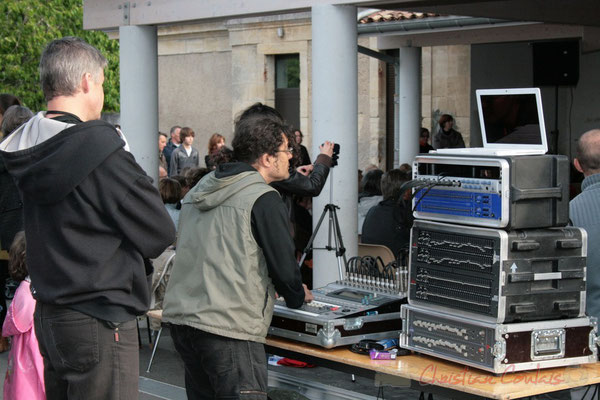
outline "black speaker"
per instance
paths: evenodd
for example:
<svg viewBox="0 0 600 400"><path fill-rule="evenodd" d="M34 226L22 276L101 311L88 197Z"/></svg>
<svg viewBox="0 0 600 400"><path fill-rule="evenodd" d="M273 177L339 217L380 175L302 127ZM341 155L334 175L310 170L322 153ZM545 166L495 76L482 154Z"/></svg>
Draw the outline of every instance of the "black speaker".
<svg viewBox="0 0 600 400"><path fill-rule="evenodd" d="M532 43L533 55L533 85L537 87L540 86L575 86L579 78L579 59L580 55L579 46L579 40L568 40L566 41L538 42Z"/></svg>

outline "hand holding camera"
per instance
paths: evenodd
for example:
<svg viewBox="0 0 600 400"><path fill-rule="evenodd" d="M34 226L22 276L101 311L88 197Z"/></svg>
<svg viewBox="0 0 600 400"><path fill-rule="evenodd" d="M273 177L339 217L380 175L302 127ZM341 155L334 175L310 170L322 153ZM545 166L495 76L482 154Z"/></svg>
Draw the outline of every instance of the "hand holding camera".
<svg viewBox="0 0 600 400"><path fill-rule="evenodd" d="M333 156L334 147L334 143L329 141L325 141L320 147L320 153L328 156L331 157Z"/></svg>
<svg viewBox="0 0 600 400"><path fill-rule="evenodd" d="M321 154L329 155L332 159L332 163L331 167L333 167L337 165L337 161L339 157L340 146L339 144L335 144L332 142L327 141L321 145L320 148Z"/></svg>

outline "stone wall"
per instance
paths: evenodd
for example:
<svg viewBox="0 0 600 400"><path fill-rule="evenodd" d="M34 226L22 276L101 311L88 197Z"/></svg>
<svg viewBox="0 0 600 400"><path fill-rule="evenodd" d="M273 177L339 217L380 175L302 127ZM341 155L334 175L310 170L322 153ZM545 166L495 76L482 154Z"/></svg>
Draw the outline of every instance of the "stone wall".
<svg viewBox="0 0 600 400"><path fill-rule="evenodd" d="M232 54L229 42L229 35L223 24L211 23L205 24L174 26L158 29L159 130L168 133L172 125L190 126L196 134L193 146L200 152L202 166L207 150L208 138L216 132L225 136L227 144L231 143L233 126L231 118L232 98L231 62Z"/></svg>
<svg viewBox="0 0 600 400"><path fill-rule="evenodd" d="M386 161L385 107L386 101L385 84L386 80L385 63L369 56L358 54L358 150L358 165L361 170L372 164L384 170ZM358 40L358 45L376 50L377 39L373 37L363 37Z"/></svg>
<svg viewBox="0 0 600 400"><path fill-rule="evenodd" d="M275 56L279 54L300 54L300 128L305 134L304 144L314 158L318 150L318 143L312 143L311 108L311 28L310 13L298 14L161 27L158 31L159 77L159 129L167 133L173 124L192 127L196 133L194 145L199 151L203 161L209 137L216 132L225 136L228 146L233 138L233 121L242 110L257 101L273 106L275 102ZM441 46L422 48L422 111L423 125L431 129L434 125L433 119L446 112L455 117L457 128L469 143L470 46ZM385 125L385 88L386 82L385 63L358 53L358 166L363 169L372 163L383 169L386 162L386 144ZM362 46L377 50L377 39L373 37L360 37L358 43Z"/></svg>
<svg viewBox="0 0 600 400"><path fill-rule="evenodd" d="M424 47L422 51L422 126L428 128L433 134L437 129L437 121L442 114L451 114L455 120L455 129L461 133L465 142L468 146L470 138L470 120L471 116L470 91L470 45Z"/></svg>

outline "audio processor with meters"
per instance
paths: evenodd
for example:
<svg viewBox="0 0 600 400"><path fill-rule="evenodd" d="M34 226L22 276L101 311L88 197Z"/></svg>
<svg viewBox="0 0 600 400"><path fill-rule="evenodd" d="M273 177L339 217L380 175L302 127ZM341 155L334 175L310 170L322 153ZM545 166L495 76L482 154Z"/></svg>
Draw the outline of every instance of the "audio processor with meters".
<svg viewBox="0 0 600 400"><path fill-rule="evenodd" d="M363 339L382 339L398 337L401 328L400 311L400 305L406 302L405 295L394 294L392 290L385 290L374 285L365 285L353 284L348 281L333 282L324 287L312 290L314 300L298 309L290 309L285 306L285 300L281 297L276 300L273 317L269 330L269 334L329 348L356 343Z"/></svg>
<svg viewBox="0 0 600 400"><path fill-rule="evenodd" d="M409 303L448 313L457 313L483 321L501 323L572 318L585 316L587 235L586 230L575 227L563 227L506 231L502 230L415 220L411 231L409 269Z"/></svg>
<svg viewBox="0 0 600 400"><path fill-rule="evenodd" d="M506 324L488 323L458 315L447 314L411 305L403 305L401 310L403 327L400 337L400 347L500 374L518 371L592 363L597 362L597 323L594 317L586 317L556 320Z"/></svg>
<svg viewBox="0 0 600 400"><path fill-rule="evenodd" d="M567 157L559 155L490 156L429 154L416 155L413 167L413 181L416 187L413 202L414 214L415 218L470 225L508 229L536 228L563 226L568 223L569 179L570 164Z"/></svg>

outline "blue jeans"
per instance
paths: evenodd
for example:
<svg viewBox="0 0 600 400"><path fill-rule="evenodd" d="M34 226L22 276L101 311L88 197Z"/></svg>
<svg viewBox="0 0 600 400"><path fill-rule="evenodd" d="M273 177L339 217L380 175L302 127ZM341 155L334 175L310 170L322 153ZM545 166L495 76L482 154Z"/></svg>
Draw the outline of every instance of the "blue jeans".
<svg viewBox="0 0 600 400"><path fill-rule="evenodd" d="M227 399L260 400L267 400L267 366L264 346L260 343L233 339L208 333L191 327L180 325L171 325L171 333L176 349L184 361L185 369L185 380L186 392L189 400Z"/></svg>
<svg viewBox="0 0 600 400"><path fill-rule="evenodd" d="M139 353L136 323L135 319L115 326L66 307L43 304L38 301L34 316L35 330L44 364L44 376L47 400L57 399L114 400L118 399L129 400L138 399L139 361Z"/></svg>

